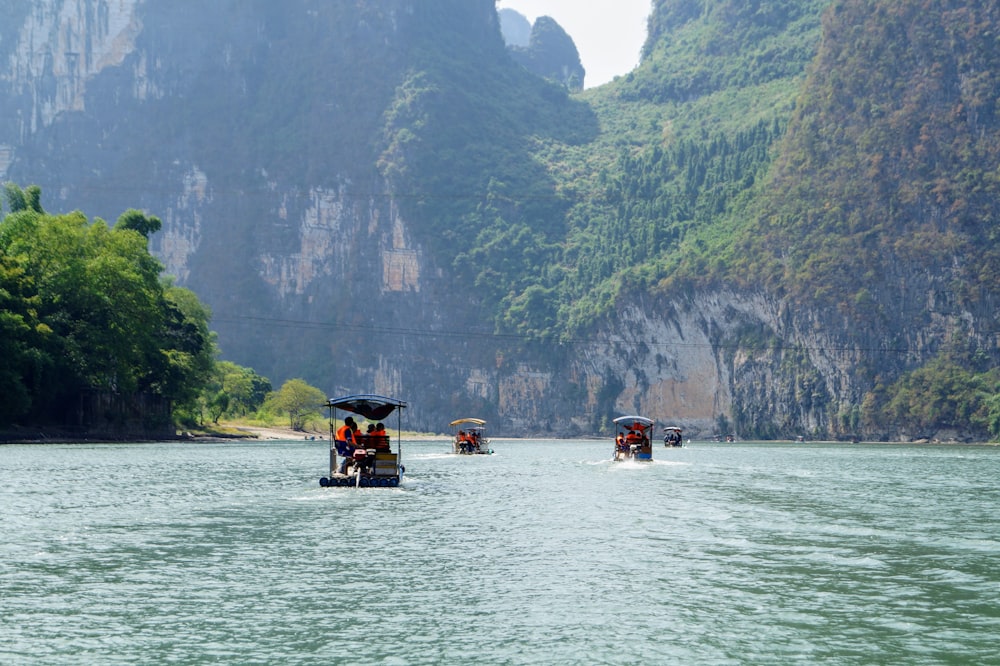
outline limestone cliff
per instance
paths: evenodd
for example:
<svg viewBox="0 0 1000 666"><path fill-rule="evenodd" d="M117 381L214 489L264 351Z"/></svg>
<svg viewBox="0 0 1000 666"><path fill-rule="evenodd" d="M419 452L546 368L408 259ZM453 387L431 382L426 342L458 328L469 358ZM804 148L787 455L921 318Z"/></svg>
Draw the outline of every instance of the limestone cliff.
<svg viewBox="0 0 1000 666"><path fill-rule="evenodd" d="M150 247L180 284L191 287L212 309L222 357L256 369L276 383L299 376L330 394L376 391L410 401L409 428L440 431L456 416L482 416L497 435L602 433L614 416L633 411L685 426L693 437L752 427L757 434L846 436L863 428L852 415L871 387L857 370L863 347L886 347L875 326L860 340L822 306L789 299L781 287L747 282L679 290L623 288L597 323L575 335L497 335L497 303L514 308L573 269L566 219L570 196L606 216L612 208L578 195L571 178L542 163L548 157L595 151L573 165L580 180L608 180L609 160L601 153L616 143L588 105L523 70L505 49L493 0L291 0L281 3L196 3L161 0L15 0L0 41L0 179L42 186L48 209L67 207L112 220L128 207L142 208L164 220ZM963 319L980 319L982 314L960 309L903 334L916 346ZM606 124L654 126L655 141L669 144L670 122L624 116ZM735 75L681 91L686 98L739 78ZM918 283L926 294L940 293L944 273ZM795 81L803 68L770 66L761 67ZM622 83L623 100L654 78ZM509 235L480 236L493 223Z"/></svg>

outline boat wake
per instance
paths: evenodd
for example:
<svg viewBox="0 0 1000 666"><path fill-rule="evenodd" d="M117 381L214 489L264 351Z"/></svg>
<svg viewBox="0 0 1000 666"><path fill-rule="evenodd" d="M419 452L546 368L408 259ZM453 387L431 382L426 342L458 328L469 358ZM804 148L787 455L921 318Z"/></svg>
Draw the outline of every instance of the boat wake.
<svg viewBox="0 0 1000 666"><path fill-rule="evenodd" d="M412 459L431 460L449 459L454 457L458 454L448 453L422 453L412 454L412 453L407 456Z"/></svg>

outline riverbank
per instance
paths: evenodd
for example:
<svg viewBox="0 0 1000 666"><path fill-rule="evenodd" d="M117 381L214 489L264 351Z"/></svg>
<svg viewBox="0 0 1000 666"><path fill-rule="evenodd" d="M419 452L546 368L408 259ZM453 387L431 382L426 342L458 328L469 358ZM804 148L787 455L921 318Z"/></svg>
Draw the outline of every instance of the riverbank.
<svg viewBox="0 0 1000 666"><path fill-rule="evenodd" d="M251 439L262 440L282 440L323 439L328 436L325 431L301 430L271 426L244 425L223 425L191 430L180 430L172 435L168 433L161 436L137 436L133 434L117 434L97 432L82 433L56 429L19 428L0 432L0 443L84 443L126 441L130 442L176 440L196 442Z"/></svg>
<svg viewBox="0 0 1000 666"><path fill-rule="evenodd" d="M245 424L224 424L205 428L179 430L173 435L167 434L160 436L140 436L133 434L116 434L96 432L81 433L55 429L17 428L0 432L0 444L89 443L116 442L166 441L173 440L196 442L214 442L232 440L282 441L297 440L324 440L329 438L329 431L312 429L298 430L286 427ZM449 436L440 434L404 432L402 436L406 439L441 439Z"/></svg>

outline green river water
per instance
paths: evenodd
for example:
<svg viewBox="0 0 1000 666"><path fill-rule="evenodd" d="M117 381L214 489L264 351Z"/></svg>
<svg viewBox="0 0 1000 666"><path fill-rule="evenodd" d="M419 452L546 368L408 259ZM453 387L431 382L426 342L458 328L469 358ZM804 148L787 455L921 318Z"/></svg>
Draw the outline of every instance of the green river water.
<svg viewBox="0 0 1000 666"><path fill-rule="evenodd" d="M493 440L494 456L454 456L445 439L404 442L406 473L401 488L320 488L327 464L326 441L0 446L0 664L1000 664L1000 448L991 446L925 446L694 442L681 449L654 448L654 463L612 463L610 442L590 440Z"/></svg>

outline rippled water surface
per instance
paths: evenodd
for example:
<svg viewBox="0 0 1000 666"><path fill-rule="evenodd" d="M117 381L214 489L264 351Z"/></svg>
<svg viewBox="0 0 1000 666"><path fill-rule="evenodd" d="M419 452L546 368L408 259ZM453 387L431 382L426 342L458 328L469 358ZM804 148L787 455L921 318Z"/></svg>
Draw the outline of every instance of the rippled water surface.
<svg viewBox="0 0 1000 666"><path fill-rule="evenodd" d="M999 664L1000 658L1000 449L993 447L926 447L765 444L692 444L682 449L656 449L654 464L608 462L611 447L602 441L493 441L494 456L452 456L445 440L405 443L406 476L400 489L319 488L327 462L327 444L320 441L201 444L52 445L0 446L0 664L226 663L487 664Z"/></svg>

